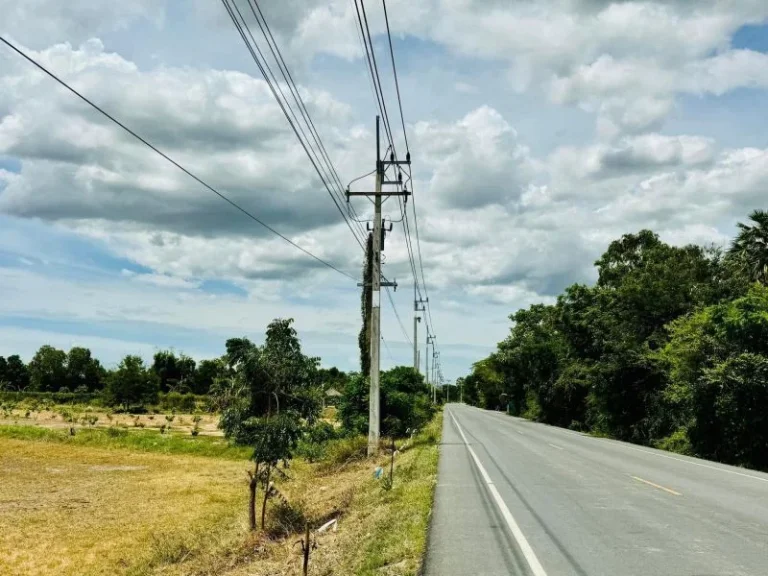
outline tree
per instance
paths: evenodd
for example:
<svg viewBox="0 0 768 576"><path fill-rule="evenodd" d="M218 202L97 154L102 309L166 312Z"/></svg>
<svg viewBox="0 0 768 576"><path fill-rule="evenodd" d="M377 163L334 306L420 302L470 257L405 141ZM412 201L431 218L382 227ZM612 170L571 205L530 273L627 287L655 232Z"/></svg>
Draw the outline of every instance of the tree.
<svg viewBox="0 0 768 576"><path fill-rule="evenodd" d="M2 356L0 356L0 390L6 389L4 388L9 385L7 377L7 363L6 359Z"/></svg>
<svg viewBox="0 0 768 576"><path fill-rule="evenodd" d="M11 389L21 391L26 389L29 385L29 373L27 367L18 355L11 355L6 360L5 379Z"/></svg>
<svg viewBox="0 0 768 576"><path fill-rule="evenodd" d="M226 361L217 357L216 359L210 359L202 360L195 371L192 387L192 391L196 394L208 394L213 386L215 381L219 379L227 376L227 370Z"/></svg>
<svg viewBox="0 0 768 576"><path fill-rule="evenodd" d="M746 296L732 301L708 307L674 321L670 326L671 337L661 354L669 373L669 382L664 392L665 407L670 413L676 430L688 438L694 453L723 461L766 468L768 464L759 454L758 443L764 440L762 415L768 403L762 403L760 389L765 367L764 359L768 359L768 288L755 284Z"/></svg>
<svg viewBox="0 0 768 576"><path fill-rule="evenodd" d="M235 440L239 444L253 446L254 450L252 457L255 464L255 470L249 474L249 523L252 530L256 530L256 519L255 512L256 492L260 466L266 466L263 483L264 492L261 515L261 529L265 526L266 505L270 490L270 482L272 469L277 465L280 460L286 461L291 458L302 432L299 422L295 415L290 413L285 413L275 416L263 418L250 418L242 423L238 430Z"/></svg>
<svg viewBox="0 0 768 576"><path fill-rule="evenodd" d="M768 212L759 209L754 211L748 216L753 224L738 223L739 233L732 243L729 254L741 269L746 273L750 280L759 282L764 285L768 284Z"/></svg>
<svg viewBox="0 0 768 576"><path fill-rule="evenodd" d="M88 392L92 392L103 387L103 370L99 361L91 357L91 352L88 348L78 347L72 347L67 355L66 368L66 377L67 387L71 390L75 390L84 386Z"/></svg>
<svg viewBox="0 0 768 576"><path fill-rule="evenodd" d="M116 370L109 376L105 390L105 397L108 403L114 405L125 405L152 404L157 402L159 387L159 381L157 376L153 371L146 368L141 357L133 355L127 355L121 362Z"/></svg>
<svg viewBox="0 0 768 576"><path fill-rule="evenodd" d="M381 429L383 434L397 437L404 436L408 429L421 428L430 420L434 412L430 391L422 375L411 367L400 366L381 373L380 406ZM368 427L368 402L369 388L367 379L359 374L353 374L349 379L343 391L343 395L339 407L339 414L343 427L358 434L366 434Z"/></svg>
<svg viewBox="0 0 768 576"><path fill-rule="evenodd" d="M363 375L368 375L370 372L370 328L369 324L371 315L372 299L373 264L372 253L372 234L369 234L367 239L366 248L366 256L363 268L363 289L361 295L361 306L362 326L358 338L360 357L360 370Z"/></svg>
<svg viewBox="0 0 768 576"><path fill-rule="evenodd" d="M67 381L66 376L66 362L67 356L65 352L57 349L49 345L43 345L36 353L28 366L31 388L36 391L54 392L65 386Z"/></svg>
<svg viewBox="0 0 768 576"><path fill-rule="evenodd" d="M152 370L159 378L161 391L166 392L172 391L185 392L194 386L194 381L196 365L195 360L181 353L178 357L172 350L162 350L155 353L153 360Z"/></svg>

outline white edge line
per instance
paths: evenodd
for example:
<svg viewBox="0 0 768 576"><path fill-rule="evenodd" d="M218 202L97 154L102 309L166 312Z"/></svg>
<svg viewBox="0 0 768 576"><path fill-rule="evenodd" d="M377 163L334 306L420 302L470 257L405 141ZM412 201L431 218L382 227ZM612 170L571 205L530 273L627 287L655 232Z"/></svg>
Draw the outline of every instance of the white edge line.
<svg viewBox="0 0 768 576"><path fill-rule="evenodd" d="M450 410L449 414L461 436L470 454L486 485L526 560L534 576L547 576L547 575L527 540L485 469L482 465L473 449L469 444L462 429Z"/></svg>

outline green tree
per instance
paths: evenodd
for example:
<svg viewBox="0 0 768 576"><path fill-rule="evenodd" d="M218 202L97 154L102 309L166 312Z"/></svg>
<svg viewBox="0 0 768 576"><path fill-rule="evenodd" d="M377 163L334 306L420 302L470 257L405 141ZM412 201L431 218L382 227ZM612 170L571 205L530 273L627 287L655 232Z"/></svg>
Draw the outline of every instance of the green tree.
<svg viewBox="0 0 768 576"><path fill-rule="evenodd" d="M7 363L6 359L2 356L0 356L0 390L4 390L9 384L7 377Z"/></svg>
<svg viewBox="0 0 768 576"><path fill-rule="evenodd" d="M758 456L747 435L740 433L734 437L727 436L737 424L754 435L754 442L762 442L760 414L768 404L759 404L759 390L751 386L759 386L763 368L762 358L768 358L768 288L755 284L746 296L732 301L708 307L674 321L670 326L671 337L661 354L669 372L669 383L664 392L665 405L672 416L677 431L688 437L693 451L702 456L739 464L766 467L766 463ZM750 409L738 399L750 397L755 403ZM753 374L756 382L748 382L744 379L746 374ZM737 385L745 388L742 393L736 389Z"/></svg>
<svg viewBox="0 0 768 576"><path fill-rule="evenodd" d="M406 435L407 430L423 427L431 418L434 412L434 408L431 402L431 393L422 375L411 367L400 366L381 372L380 379L380 409L381 431L383 435L399 437ZM349 379L343 391L343 395L339 407L339 416L344 428L358 434L367 434L369 406L368 404L369 394L368 380L360 374L353 374Z"/></svg>
<svg viewBox="0 0 768 576"><path fill-rule="evenodd" d="M110 405L126 405L153 404L158 401L159 381L157 375L151 370L146 368L141 357L133 355L127 355L121 362L117 368L108 378L105 390L105 398Z"/></svg>
<svg viewBox="0 0 768 576"><path fill-rule="evenodd" d="M65 352L57 349L49 345L43 345L36 353L30 362L28 367L30 380L30 385L33 390L38 391L54 392L65 386L67 382L66 373L66 362L67 356Z"/></svg>
<svg viewBox="0 0 768 576"><path fill-rule="evenodd" d="M159 378L161 391L166 392L172 391L183 392L189 391L194 385L196 366L195 360L181 353L178 357L172 350L162 350L155 353L153 360L152 370Z"/></svg>
<svg viewBox="0 0 768 576"><path fill-rule="evenodd" d="M197 394L208 394L213 386L216 380L227 377L228 373L226 361L217 357L216 359L210 359L202 360L197 367L194 373L193 383L191 391Z"/></svg>
<svg viewBox="0 0 768 576"><path fill-rule="evenodd" d="M239 444L253 446L254 450L252 457L255 464L255 470L250 474L249 491L249 523L252 530L256 530L256 518L255 513L256 491L260 467L265 465L263 484L264 491L261 514L261 529L265 526L266 506L270 491L270 483L272 470L280 460L286 461L291 459L302 432L298 419L295 414L285 412L279 415L263 418L249 418L239 426L235 440Z"/></svg>
<svg viewBox="0 0 768 576"><path fill-rule="evenodd" d="M737 223L739 230L737 237L733 241L729 253L740 269L747 275L750 280L759 282L764 285L768 284L768 212L759 209L753 211L749 216L751 224Z"/></svg>
<svg viewBox="0 0 768 576"><path fill-rule="evenodd" d="M28 368L21 359L19 355L12 355L7 357L6 362L5 379L11 389L20 391L26 389L30 383Z"/></svg>
<svg viewBox="0 0 768 576"><path fill-rule="evenodd" d="M309 421L316 419L322 407L322 395L317 370L319 360L303 354L300 341L291 319L275 319L267 327L265 342L262 346L257 346L246 338L229 339L226 344L226 358L233 375L216 386L212 392L222 411L220 425L228 437L235 437L242 423L250 418L275 415L285 410L295 411Z"/></svg>
<svg viewBox="0 0 768 576"><path fill-rule="evenodd" d="M74 390L84 386L90 392L97 390L102 388L104 384L103 380L104 372L99 361L91 357L91 352L88 348L80 347L72 347L67 355L66 366L66 379L67 385L70 390Z"/></svg>

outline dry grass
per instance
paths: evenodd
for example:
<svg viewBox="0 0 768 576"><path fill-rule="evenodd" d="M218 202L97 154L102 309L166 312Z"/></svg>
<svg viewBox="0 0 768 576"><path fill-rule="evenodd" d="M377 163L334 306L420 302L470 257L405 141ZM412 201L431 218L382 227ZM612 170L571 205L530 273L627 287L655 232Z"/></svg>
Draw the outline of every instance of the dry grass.
<svg viewBox="0 0 768 576"><path fill-rule="evenodd" d="M219 541L244 530L242 512L246 495L243 485L245 463L209 458L151 455L58 444L0 438L0 551L0 573L21 576L47 574L82 576L101 574L150 574L183 557L193 558L215 549L216 543L202 537L204 533L216 533Z"/></svg>
<svg viewBox="0 0 768 576"><path fill-rule="evenodd" d="M426 544L426 533L436 477L440 415L409 448L395 458L394 487L389 491L372 475L378 464L388 469L388 454L374 460L346 459L337 464L309 464L298 459L275 481L290 505L281 509L278 498L269 499L268 530L249 535L246 526L245 470L250 467L247 462L197 456L163 455L132 452L128 447L110 450L61 442L0 438L0 550L14 551L0 558L0 573L22 576L42 574L70 575L257 576L287 576L301 574L301 553L296 543L305 517L313 529L330 518L339 518L338 531L317 535L318 548L311 552L310 575L417 575Z"/></svg>

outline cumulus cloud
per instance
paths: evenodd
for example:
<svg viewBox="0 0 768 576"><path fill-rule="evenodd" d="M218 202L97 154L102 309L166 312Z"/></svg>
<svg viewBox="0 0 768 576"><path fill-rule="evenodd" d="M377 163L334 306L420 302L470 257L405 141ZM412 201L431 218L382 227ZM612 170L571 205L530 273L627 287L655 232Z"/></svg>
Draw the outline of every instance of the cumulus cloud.
<svg viewBox="0 0 768 576"><path fill-rule="evenodd" d="M517 133L495 109L484 106L471 112L454 124L419 122L414 128L415 140L428 167L435 167L429 184L430 194L446 207L461 208L483 207L492 204L504 205L517 200L534 176L535 169L527 148L517 142Z"/></svg>
<svg viewBox="0 0 768 576"><path fill-rule="evenodd" d="M248 249L249 240L270 236L265 230L127 135L24 63L13 62L0 79L0 91L7 111L0 119L0 153L21 160L21 172L0 171L0 210L12 215L61 222L88 233L134 238L130 244L150 246L183 267L178 251L191 250L197 255L208 255L207 242L218 238L239 256L240 264L234 268L245 274L286 272L303 264L310 270L318 264L287 245L276 249L283 241L265 240L266 249L255 253ZM34 54L42 62L203 179L277 229L304 242L308 249L356 268L359 257L348 244L336 241L341 234L350 234L264 83L240 72L163 68L145 72L116 54L105 52L101 43L93 39L77 49L61 44ZM325 143L332 155L354 163L360 139L371 137L348 122L348 108L323 92L306 90L306 102L311 114L320 121L332 117L338 128L325 134ZM331 240L327 247L312 240L312 232L328 228L319 235ZM258 265L241 255L252 254ZM151 244L148 238L169 240Z"/></svg>

